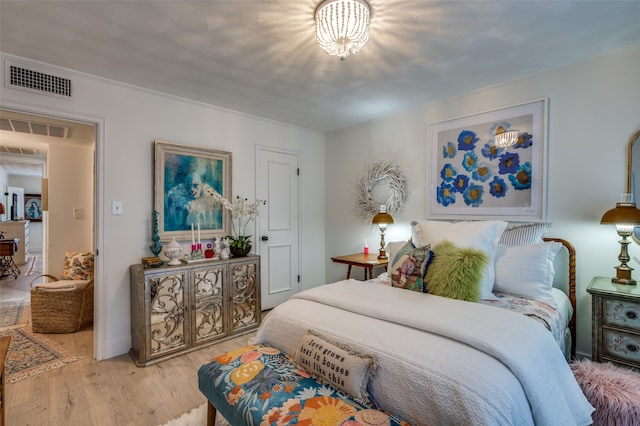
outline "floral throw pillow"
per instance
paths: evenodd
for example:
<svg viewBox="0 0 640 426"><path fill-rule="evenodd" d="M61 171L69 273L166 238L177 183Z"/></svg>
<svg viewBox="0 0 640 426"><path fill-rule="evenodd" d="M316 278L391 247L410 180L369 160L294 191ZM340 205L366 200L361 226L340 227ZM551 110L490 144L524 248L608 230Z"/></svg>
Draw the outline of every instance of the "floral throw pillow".
<svg viewBox="0 0 640 426"><path fill-rule="evenodd" d="M427 291L425 280L425 276L429 265L433 257L433 253L430 249L430 245L419 247L415 247L412 242L407 242L397 253L391 261L391 266L388 273L391 278L392 286L407 289L414 291L423 292Z"/></svg>
<svg viewBox="0 0 640 426"><path fill-rule="evenodd" d="M62 280L93 280L94 274L94 257L92 252L73 252L67 251L65 255L65 268L62 275Z"/></svg>

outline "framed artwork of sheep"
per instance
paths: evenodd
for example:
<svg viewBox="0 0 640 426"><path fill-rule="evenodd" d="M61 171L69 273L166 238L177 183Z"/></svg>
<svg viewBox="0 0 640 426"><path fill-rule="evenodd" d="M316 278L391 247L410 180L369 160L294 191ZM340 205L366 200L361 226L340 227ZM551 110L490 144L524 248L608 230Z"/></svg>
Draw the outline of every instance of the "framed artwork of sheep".
<svg viewBox="0 0 640 426"><path fill-rule="evenodd" d="M215 202L213 196L216 192L228 199L231 199L232 157L231 152L187 146L163 141L154 141L155 176L154 209L158 211L158 229L161 241L168 241L174 237L179 241L192 240L194 228L198 230L198 235L205 239L230 235L230 218L221 205Z"/></svg>

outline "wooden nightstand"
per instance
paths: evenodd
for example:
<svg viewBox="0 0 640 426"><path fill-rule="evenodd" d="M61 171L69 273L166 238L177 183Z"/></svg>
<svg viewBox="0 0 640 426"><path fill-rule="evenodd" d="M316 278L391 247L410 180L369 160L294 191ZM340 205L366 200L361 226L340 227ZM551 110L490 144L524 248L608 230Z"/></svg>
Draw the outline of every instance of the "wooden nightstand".
<svg viewBox="0 0 640 426"><path fill-rule="evenodd" d="M592 359L599 362L607 361L640 371L640 284L635 286L616 284L606 277L594 277L587 290L592 296L592 332L593 336Z"/></svg>
<svg viewBox="0 0 640 426"><path fill-rule="evenodd" d="M347 279L350 279L351 268L354 266L365 268L364 273L364 279L367 280L369 275L373 279L373 269L379 267L387 267L388 259L378 259L376 254L368 254L360 253L343 256L333 257L330 259L336 263L348 264Z"/></svg>

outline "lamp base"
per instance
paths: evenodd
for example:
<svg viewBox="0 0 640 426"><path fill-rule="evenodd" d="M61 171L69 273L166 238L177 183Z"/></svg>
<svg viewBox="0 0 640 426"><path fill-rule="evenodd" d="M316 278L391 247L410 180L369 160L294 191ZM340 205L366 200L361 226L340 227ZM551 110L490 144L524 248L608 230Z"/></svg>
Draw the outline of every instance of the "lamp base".
<svg viewBox="0 0 640 426"><path fill-rule="evenodd" d="M614 278L611 279L613 283L627 285L637 285L637 284L636 280L632 279L619 279L614 277Z"/></svg>
<svg viewBox="0 0 640 426"><path fill-rule="evenodd" d="M380 260L384 260L388 259L388 257L386 253L386 250L381 249L379 252L378 259Z"/></svg>
<svg viewBox="0 0 640 426"><path fill-rule="evenodd" d="M625 265L621 265L616 267L615 266L616 272L616 277L612 277L612 282L617 284L630 285L635 285L637 284L636 280L632 279L631 273L633 269Z"/></svg>

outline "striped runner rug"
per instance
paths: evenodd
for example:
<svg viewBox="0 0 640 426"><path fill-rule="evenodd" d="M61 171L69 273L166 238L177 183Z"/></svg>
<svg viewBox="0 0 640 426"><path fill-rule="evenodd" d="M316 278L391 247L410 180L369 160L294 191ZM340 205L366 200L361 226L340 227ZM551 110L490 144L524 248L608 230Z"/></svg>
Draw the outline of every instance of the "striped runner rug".
<svg viewBox="0 0 640 426"><path fill-rule="evenodd" d="M28 261L25 276L34 276L42 274L42 261L41 256L37 255L32 255Z"/></svg>

